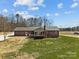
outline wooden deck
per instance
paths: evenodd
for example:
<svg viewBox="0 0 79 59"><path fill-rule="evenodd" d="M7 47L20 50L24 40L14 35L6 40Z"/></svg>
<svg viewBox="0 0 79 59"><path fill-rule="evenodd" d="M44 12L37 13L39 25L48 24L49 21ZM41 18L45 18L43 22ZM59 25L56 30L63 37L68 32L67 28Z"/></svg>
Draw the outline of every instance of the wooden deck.
<svg viewBox="0 0 79 59"><path fill-rule="evenodd" d="M39 39L43 39L44 37L44 35L33 35L28 37L31 37L29 38Z"/></svg>

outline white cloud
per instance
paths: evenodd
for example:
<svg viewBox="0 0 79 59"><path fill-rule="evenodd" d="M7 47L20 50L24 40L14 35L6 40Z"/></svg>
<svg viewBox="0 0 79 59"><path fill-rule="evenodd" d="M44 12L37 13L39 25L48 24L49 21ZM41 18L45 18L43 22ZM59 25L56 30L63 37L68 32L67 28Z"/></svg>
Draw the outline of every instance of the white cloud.
<svg viewBox="0 0 79 59"><path fill-rule="evenodd" d="M21 15L23 18L27 19L34 16L30 15L29 15L28 11L18 11L14 14L18 14Z"/></svg>
<svg viewBox="0 0 79 59"><path fill-rule="evenodd" d="M18 11L14 14L21 14L19 15L28 14L28 12L26 11Z"/></svg>
<svg viewBox="0 0 79 59"><path fill-rule="evenodd" d="M71 11L65 11L64 14L70 14L74 12Z"/></svg>
<svg viewBox="0 0 79 59"><path fill-rule="evenodd" d="M59 9L62 8L63 8L63 3L59 3L57 6Z"/></svg>
<svg viewBox="0 0 79 59"><path fill-rule="evenodd" d="M15 7L18 5L24 5L33 10L33 9L36 10L39 8L36 6L44 6L43 2L45 1L43 0L16 0L14 4L12 5ZM34 8L35 7L37 8Z"/></svg>
<svg viewBox="0 0 79 59"><path fill-rule="evenodd" d="M54 16L59 16L60 14L59 13L55 13Z"/></svg>
<svg viewBox="0 0 79 59"><path fill-rule="evenodd" d="M15 1L14 6L21 5L33 6L35 4L31 1L33 0L16 0L16 3Z"/></svg>
<svg viewBox="0 0 79 59"><path fill-rule="evenodd" d="M43 5L44 0L38 0L37 3L38 5L45 6L44 3Z"/></svg>
<svg viewBox="0 0 79 59"><path fill-rule="evenodd" d="M73 0L73 2L79 2L79 0Z"/></svg>
<svg viewBox="0 0 79 59"><path fill-rule="evenodd" d="M27 10L33 10L31 11L38 10L39 10L39 7L32 7Z"/></svg>
<svg viewBox="0 0 79 59"><path fill-rule="evenodd" d="M48 13L45 15L48 17L51 15Z"/></svg>
<svg viewBox="0 0 79 59"><path fill-rule="evenodd" d="M21 16L23 16L23 18L27 19L31 17L33 17L33 15L25 14Z"/></svg>
<svg viewBox="0 0 79 59"><path fill-rule="evenodd" d="M48 17L59 16L61 14L57 13L53 13L55 14L49 13L47 13L46 16Z"/></svg>
<svg viewBox="0 0 79 59"><path fill-rule="evenodd" d="M46 16L49 17L54 15L50 13L47 13Z"/></svg>
<svg viewBox="0 0 79 59"><path fill-rule="evenodd" d="M3 9L1 12L2 15L7 16L8 14L8 10L7 9Z"/></svg>
<svg viewBox="0 0 79 59"><path fill-rule="evenodd" d="M78 0L73 0L73 2L77 1Z"/></svg>
<svg viewBox="0 0 79 59"><path fill-rule="evenodd" d="M42 4L44 0L38 0L37 3L37 4L41 5Z"/></svg>
<svg viewBox="0 0 79 59"><path fill-rule="evenodd" d="M74 8L78 6L79 4L76 2L72 4L71 7L72 8Z"/></svg>
<svg viewBox="0 0 79 59"><path fill-rule="evenodd" d="M7 9L3 9L2 13L7 13L9 11Z"/></svg>

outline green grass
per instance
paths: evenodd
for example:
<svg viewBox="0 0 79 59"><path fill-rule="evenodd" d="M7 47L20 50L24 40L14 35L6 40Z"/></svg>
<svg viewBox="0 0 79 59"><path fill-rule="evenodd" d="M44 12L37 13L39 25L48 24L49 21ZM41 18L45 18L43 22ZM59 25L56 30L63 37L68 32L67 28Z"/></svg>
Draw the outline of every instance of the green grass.
<svg viewBox="0 0 79 59"><path fill-rule="evenodd" d="M35 54L37 55L36 59L79 59L79 38L75 38L63 36L62 36L58 38L47 38L43 40L31 40L27 43L23 44L25 45L20 49L20 52L25 52L31 54L39 53L37 54L39 55Z"/></svg>

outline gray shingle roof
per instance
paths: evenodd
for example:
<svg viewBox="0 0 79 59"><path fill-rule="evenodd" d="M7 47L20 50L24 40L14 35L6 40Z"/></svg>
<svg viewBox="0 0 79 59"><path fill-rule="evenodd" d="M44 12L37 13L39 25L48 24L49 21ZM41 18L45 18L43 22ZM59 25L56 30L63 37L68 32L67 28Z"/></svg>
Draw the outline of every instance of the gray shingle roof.
<svg viewBox="0 0 79 59"><path fill-rule="evenodd" d="M17 27L13 30L16 31L33 31L39 27Z"/></svg>
<svg viewBox="0 0 79 59"><path fill-rule="evenodd" d="M16 31L33 31L41 27L17 27L13 30ZM51 30L49 31L54 30L59 30L59 28L55 26L51 26L53 27L46 27L46 30ZM44 28L43 26L42 28Z"/></svg>
<svg viewBox="0 0 79 59"><path fill-rule="evenodd" d="M51 26L53 27L46 27L46 30L58 30L60 29L56 26Z"/></svg>

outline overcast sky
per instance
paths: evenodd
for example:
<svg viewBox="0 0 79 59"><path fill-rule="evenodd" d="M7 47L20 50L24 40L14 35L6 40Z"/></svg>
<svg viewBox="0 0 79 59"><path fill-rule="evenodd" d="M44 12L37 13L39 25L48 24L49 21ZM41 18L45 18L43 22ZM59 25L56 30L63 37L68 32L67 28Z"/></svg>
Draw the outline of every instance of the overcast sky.
<svg viewBox="0 0 79 59"><path fill-rule="evenodd" d="M23 17L28 18L26 17L37 16L47 16L45 17L49 18L49 21L52 23L54 20L54 25L56 25L60 27L67 27L72 26L70 27L74 26L79 25L79 0L0 0L0 14L6 15L6 16L10 14L14 14L18 13L22 15Z"/></svg>

